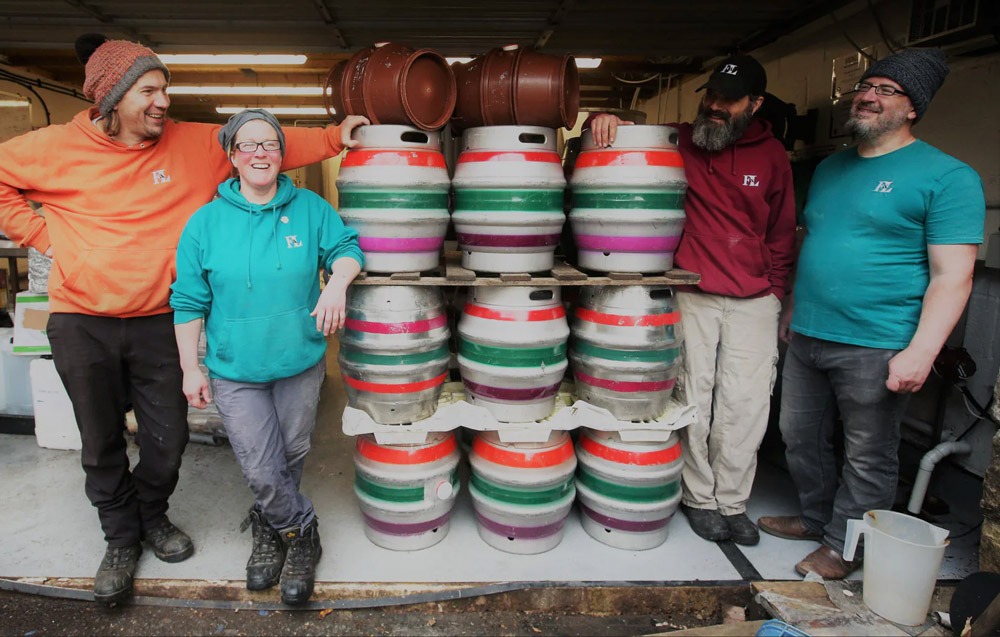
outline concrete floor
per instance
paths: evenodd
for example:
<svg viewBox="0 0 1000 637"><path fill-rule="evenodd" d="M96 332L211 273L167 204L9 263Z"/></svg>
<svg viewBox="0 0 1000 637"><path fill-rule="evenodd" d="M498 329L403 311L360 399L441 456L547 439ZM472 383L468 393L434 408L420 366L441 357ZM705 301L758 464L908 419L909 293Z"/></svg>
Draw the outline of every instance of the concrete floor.
<svg viewBox="0 0 1000 637"><path fill-rule="evenodd" d="M583 532L576 510L571 513L562 543L551 552L530 556L513 555L494 549L479 539L467 488L460 493L448 537L432 548L409 553L391 551L375 546L364 536L362 519L353 495L352 439L340 432L340 415L346 402L333 357L320 408L320 416L303 483L318 512L324 549L317 580L334 583L471 583L516 581L563 582L732 582L758 578L772 580L799 579L792 566L818 545L808 542L794 542L763 535L758 547L739 547L706 542L694 535L682 513L670 522L670 537L663 546L649 551L625 551L601 544ZM85 497L78 452L40 449L31 436L0 435L0 484L4 485L3 514L0 518L0 578L88 578L93 576L105 546L95 512ZM140 562L138 578L196 580L242 580L250 543L249 532L241 535L238 528L252 499L228 445L214 447L191 443L186 452L179 485L171 501L170 518L192 536L197 550L192 558L180 564L163 564L147 552ZM957 580L978 569L978 507L957 505L938 523L953 531L940 574L941 580ZM796 496L787 474L763 455L749 507L750 517L796 512ZM972 493L967 485L954 486L947 480L976 480L959 475L935 480L934 489L946 493Z"/></svg>

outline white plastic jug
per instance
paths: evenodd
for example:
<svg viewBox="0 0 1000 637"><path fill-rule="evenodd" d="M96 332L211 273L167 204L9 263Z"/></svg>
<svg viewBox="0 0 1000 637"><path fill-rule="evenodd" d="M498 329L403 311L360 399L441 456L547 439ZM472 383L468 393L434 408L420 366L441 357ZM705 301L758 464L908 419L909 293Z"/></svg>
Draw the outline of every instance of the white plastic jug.
<svg viewBox="0 0 1000 637"><path fill-rule="evenodd" d="M911 516L886 510L872 510L864 514L863 520L848 520L843 558L849 561L854 558L859 536L865 534L863 582L863 600L872 611L885 618L898 624L914 626L925 622L947 541L948 531Z"/></svg>

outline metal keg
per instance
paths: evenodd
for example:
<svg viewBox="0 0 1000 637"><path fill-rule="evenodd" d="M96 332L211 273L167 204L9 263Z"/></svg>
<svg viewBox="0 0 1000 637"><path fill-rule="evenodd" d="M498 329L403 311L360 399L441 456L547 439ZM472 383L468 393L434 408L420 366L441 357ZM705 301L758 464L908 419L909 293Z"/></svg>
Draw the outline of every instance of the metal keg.
<svg viewBox="0 0 1000 637"><path fill-rule="evenodd" d="M573 206L569 216L580 267L603 272L661 272L673 268L673 256L679 243L684 221L684 199L687 186L682 158L677 149L677 130L670 126L619 126L614 146L604 148L596 147L590 130L583 132L581 151L576 162L571 182Z"/></svg>
<svg viewBox="0 0 1000 637"><path fill-rule="evenodd" d="M569 432L553 431L547 441L542 443L503 443L496 432L481 432L476 434L470 456L471 474L469 486L480 536L487 544L509 553L532 554L545 552L557 546L562 539L564 524L575 496L573 475L577 462Z"/></svg>
<svg viewBox="0 0 1000 637"><path fill-rule="evenodd" d="M453 218L464 267L480 272L537 272L551 269L565 219L563 208L565 181L559 156L556 151L556 135L554 129L539 127L491 126L468 129L463 136L463 144L454 175L455 203Z"/></svg>
<svg viewBox="0 0 1000 637"><path fill-rule="evenodd" d="M339 336L340 350L338 358L350 406L367 412L375 422L382 424L408 423L428 418L435 412L443 383L447 379L449 329L440 290L433 287L407 286L352 286L348 289L346 323Z"/></svg>
<svg viewBox="0 0 1000 637"><path fill-rule="evenodd" d="M337 184L339 196L339 213L346 225L358 230L360 246L365 256L365 270L371 272L416 272L428 270L438 266L448 223L448 202L450 183L438 132L428 132L402 125L380 125L357 127L351 134L360 144L347 152L341 163Z"/></svg>
<svg viewBox="0 0 1000 637"><path fill-rule="evenodd" d="M666 442L623 442L619 433L581 428L577 448L578 466L576 480L577 493L583 527L595 539L614 547L630 550L647 550L663 544L668 535L668 525L681 500L681 474L683 463L679 438L673 432Z"/></svg>
<svg viewBox="0 0 1000 637"><path fill-rule="evenodd" d="M665 412L672 394L678 370L681 339L680 316L671 287L637 286L581 287L571 323L572 341L568 352L575 380L575 393L581 399L610 411L616 419L626 421L655 419Z"/></svg>
<svg viewBox="0 0 1000 637"><path fill-rule="evenodd" d="M554 409L556 397L568 363L566 353L569 330L558 287L516 287L477 287L472 289L458 325L459 339L458 363L468 402L487 408L499 422L527 422L547 418Z"/></svg>
<svg viewBox="0 0 1000 637"><path fill-rule="evenodd" d="M358 436L354 455L355 477L354 488L365 523L365 535L375 544L391 550L418 550L432 546L444 539L450 527L450 515L460 487L457 471L460 456L454 432L431 432L424 443L381 445L369 434Z"/></svg>

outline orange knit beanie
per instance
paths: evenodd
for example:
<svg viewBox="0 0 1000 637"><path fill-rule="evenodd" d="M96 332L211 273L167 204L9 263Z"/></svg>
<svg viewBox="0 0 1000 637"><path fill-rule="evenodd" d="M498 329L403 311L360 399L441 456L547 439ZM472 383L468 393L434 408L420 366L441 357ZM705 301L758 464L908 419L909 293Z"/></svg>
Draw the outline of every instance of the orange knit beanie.
<svg viewBox="0 0 1000 637"><path fill-rule="evenodd" d="M110 40L99 34L86 34L77 39L76 46L77 55L85 65L85 80L83 88L84 95L95 102L102 116L108 117L113 109L140 77L151 70L161 70L169 81L169 71L152 50L140 44L122 40Z"/></svg>

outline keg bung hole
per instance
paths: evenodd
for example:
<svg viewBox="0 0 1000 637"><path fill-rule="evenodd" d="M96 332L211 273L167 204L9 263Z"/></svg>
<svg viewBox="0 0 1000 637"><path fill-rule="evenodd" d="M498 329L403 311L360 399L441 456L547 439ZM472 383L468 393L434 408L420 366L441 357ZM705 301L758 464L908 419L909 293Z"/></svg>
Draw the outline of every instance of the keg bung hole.
<svg viewBox="0 0 1000 637"><path fill-rule="evenodd" d="M535 301L552 300L554 295L552 290L536 290L529 293L529 299Z"/></svg>
<svg viewBox="0 0 1000 637"><path fill-rule="evenodd" d="M605 257L609 257L611 253L612 252L603 252L603 254Z"/></svg>
<svg viewBox="0 0 1000 637"><path fill-rule="evenodd" d="M612 530L608 528L604 528L604 531L609 534L613 533L612 532Z"/></svg>
<svg viewBox="0 0 1000 637"><path fill-rule="evenodd" d="M514 541L515 539L514 537L510 536L509 536L506 538L510 541Z"/></svg>
<svg viewBox="0 0 1000 637"><path fill-rule="evenodd" d="M670 288L658 288L660 289L655 289L650 292L650 298L656 300L665 299L669 299L673 297L673 290Z"/></svg>
<svg viewBox="0 0 1000 637"><path fill-rule="evenodd" d="M401 134L401 141L406 142L426 144L429 139L427 134L419 131L406 131Z"/></svg>
<svg viewBox="0 0 1000 637"><path fill-rule="evenodd" d="M521 143L530 144L544 144L546 141L546 137L544 134L532 133L521 133L518 138Z"/></svg>

